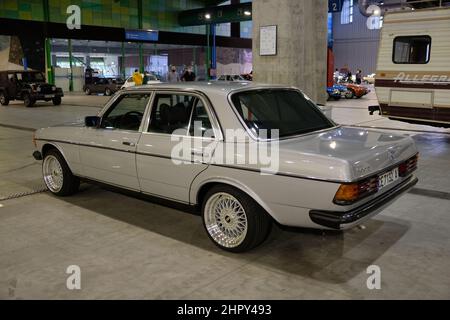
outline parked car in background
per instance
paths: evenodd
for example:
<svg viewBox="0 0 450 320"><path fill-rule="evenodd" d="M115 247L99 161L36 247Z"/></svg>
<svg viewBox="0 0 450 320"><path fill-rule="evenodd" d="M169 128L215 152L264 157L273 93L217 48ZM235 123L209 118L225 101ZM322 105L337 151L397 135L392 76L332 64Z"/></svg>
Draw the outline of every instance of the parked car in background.
<svg viewBox="0 0 450 320"><path fill-rule="evenodd" d="M156 75L152 74L147 74L148 80L146 84L157 84L161 83L161 82ZM135 86L135 83L132 76L130 76L124 83L121 87L120 89L123 89L133 87ZM142 78L144 78L144 74L141 74Z"/></svg>
<svg viewBox="0 0 450 320"><path fill-rule="evenodd" d="M230 82L237 81L248 81L245 78L240 75L234 74L236 75L222 75L217 78L217 81L232 81Z"/></svg>
<svg viewBox="0 0 450 320"><path fill-rule="evenodd" d="M83 92L84 91L86 95L102 93L107 96L109 96L118 91L124 83L125 82L121 79L113 78L94 78L90 84L85 84L83 88Z"/></svg>
<svg viewBox="0 0 450 320"><path fill-rule="evenodd" d="M0 103L3 105L8 105L11 100L19 100L23 101L26 107L32 107L37 100L52 101L54 105L60 105L64 95L62 89L50 84L46 83L45 78L43 73L38 71L26 71L23 70L19 71L0 71Z"/></svg>
<svg viewBox="0 0 450 320"><path fill-rule="evenodd" d="M346 84L347 90L345 93L345 98L347 99L360 98L370 93L370 89L366 88L365 86L353 84Z"/></svg>
<svg viewBox="0 0 450 320"><path fill-rule="evenodd" d="M338 84L336 84L331 87L327 87L327 91L329 99L330 100L340 100L346 94L348 90L346 86Z"/></svg>
<svg viewBox="0 0 450 320"><path fill-rule="evenodd" d="M43 179L49 191L58 196L68 196L77 192L81 180L98 182L115 186L136 194L161 198L199 210L207 235L220 248L234 252L247 251L261 244L267 237L274 221L282 225L319 229L341 230L352 228L378 213L418 182L414 174L419 156L412 137L376 130L339 126L326 117L315 104L299 90L290 87L244 83L217 82L169 84L136 87L119 91L96 116L86 117L84 123L40 129L33 134L36 148L33 156L42 161ZM275 167L270 171L265 157L259 157L256 150L278 146L279 153L272 153ZM229 139L229 131L239 132L238 139ZM270 135L273 129L277 130L277 135ZM245 156L251 150L254 157Z"/></svg>
<svg viewBox="0 0 450 320"><path fill-rule="evenodd" d="M367 84L375 84L375 78L376 74L374 73L369 75L368 75L365 77L363 77L363 82Z"/></svg>
<svg viewBox="0 0 450 320"><path fill-rule="evenodd" d="M249 74L242 74L241 76L247 81L253 81L253 74L251 73L247 73Z"/></svg>

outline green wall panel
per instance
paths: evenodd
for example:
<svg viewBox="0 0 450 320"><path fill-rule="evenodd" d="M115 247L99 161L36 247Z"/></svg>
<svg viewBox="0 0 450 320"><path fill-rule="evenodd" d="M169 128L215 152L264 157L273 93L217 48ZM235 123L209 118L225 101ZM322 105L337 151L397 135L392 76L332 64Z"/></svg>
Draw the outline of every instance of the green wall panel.
<svg viewBox="0 0 450 320"><path fill-rule="evenodd" d="M68 16L66 12L68 6L73 5L78 5L81 9L81 18L82 24L110 27L138 28L138 7L137 0L49 0L49 8L50 18L51 22L65 23ZM165 31L171 31L197 33L205 33L204 27L182 27L178 25L177 15L179 11L192 9L202 7L202 2L198 0L143 0L143 27L146 29L153 29ZM0 0L0 17L18 19L44 21L43 0Z"/></svg>

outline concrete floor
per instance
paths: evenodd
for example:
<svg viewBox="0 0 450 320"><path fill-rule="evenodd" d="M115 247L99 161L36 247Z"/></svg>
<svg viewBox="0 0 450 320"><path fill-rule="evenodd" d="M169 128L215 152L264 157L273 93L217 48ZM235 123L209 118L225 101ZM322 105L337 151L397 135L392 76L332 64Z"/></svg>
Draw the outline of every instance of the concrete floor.
<svg viewBox="0 0 450 320"><path fill-rule="evenodd" d="M73 197L61 199L40 191L43 186L40 174L40 163L32 158L31 129L80 119L87 115L93 115L108 97L67 96L60 108L43 103L29 110L16 103L0 109L0 299L180 299L450 299L450 130L409 125L367 115L367 105L377 103L373 95L360 100L333 102L332 116L337 122L350 125L381 127L412 135L421 151L419 176L420 182L414 190L361 227L342 233L274 228L269 240L261 247L247 254L235 255L222 252L212 244L204 231L200 217L114 193L89 185L83 185L80 193ZM66 287L66 267L77 264L81 269L81 290L70 291ZM369 275L365 272L370 264L381 267L382 290L369 290L365 284Z"/></svg>

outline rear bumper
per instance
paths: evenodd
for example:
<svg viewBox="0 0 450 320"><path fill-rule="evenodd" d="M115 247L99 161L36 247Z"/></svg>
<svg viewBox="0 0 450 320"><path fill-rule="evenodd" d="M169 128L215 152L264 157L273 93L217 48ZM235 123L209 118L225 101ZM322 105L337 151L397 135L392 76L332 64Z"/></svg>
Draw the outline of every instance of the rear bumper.
<svg viewBox="0 0 450 320"><path fill-rule="evenodd" d="M329 211L311 210L309 213L310 219L315 223L324 227L339 230L350 228L359 224L364 220L369 218L379 213L388 205L401 195L403 194L417 184L418 179L412 176L388 192L359 207L346 212L336 211Z"/></svg>

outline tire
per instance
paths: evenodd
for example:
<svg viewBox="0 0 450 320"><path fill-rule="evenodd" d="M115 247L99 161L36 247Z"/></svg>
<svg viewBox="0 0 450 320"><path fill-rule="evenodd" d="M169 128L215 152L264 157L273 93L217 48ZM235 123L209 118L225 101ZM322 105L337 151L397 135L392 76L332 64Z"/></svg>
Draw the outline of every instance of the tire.
<svg viewBox="0 0 450 320"><path fill-rule="evenodd" d="M353 99L355 95L353 91L352 90L348 90L345 94L345 98L348 99Z"/></svg>
<svg viewBox="0 0 450 320"><path fill-rule="evenodd" d="M61 97L56 97L52 99L53 105L57 106L61 104L62 100Z"/></svg>
<svg viewBox="0 0 450 320"><path fill-rule="evenodd" d="M112 92L111 89L107 88L105 90L105 95L107 96L111 96Z"/></svg>
<svg viewBox="0 0 450 320"><path fill-rule="evenodd" d="M251 197L239 190L227 185L216 185L207 192L202 203L202 216L205 229L209 237L215 245L224 250L235 253L239 253L251 250L265 241L271 230L272 224L271 218ZM218 213L215 212L220 206L223 209ZM223 211L227 209L231 211Z"/></svg>
<svg viewBox="0 0 450 320"><path fill-rule="evenodd" d="M26 107L28 108L33 106L35 102L35 100L31 97L30 96L28 93L24 93L23 95L23 99L25 106Z"/></svg>
<svg viewBox="0 0 450 320"><path fill-rule="evenodd" d="M71 171L63 157L56 149L51 149L53 150L48 151L44 156L42 167L43 177L48 190L55 195L63 197L65 196L69 196L77 192L79 188L80 182L79 178L73 175Z"/></svg>
<svg viewBox="0 0 450 320"><path fill-rule="evenodd" d="M9 103L9 98L4 94L6 93L2 92L0 94L0 104L4 106L7 106Z"/></svg>
<svg viewBox="0 0 450 320"><path fill-rule="evenodd" d="M87 95L91 95L91 90L88 88L85 89L85 94Z"/></svg>

